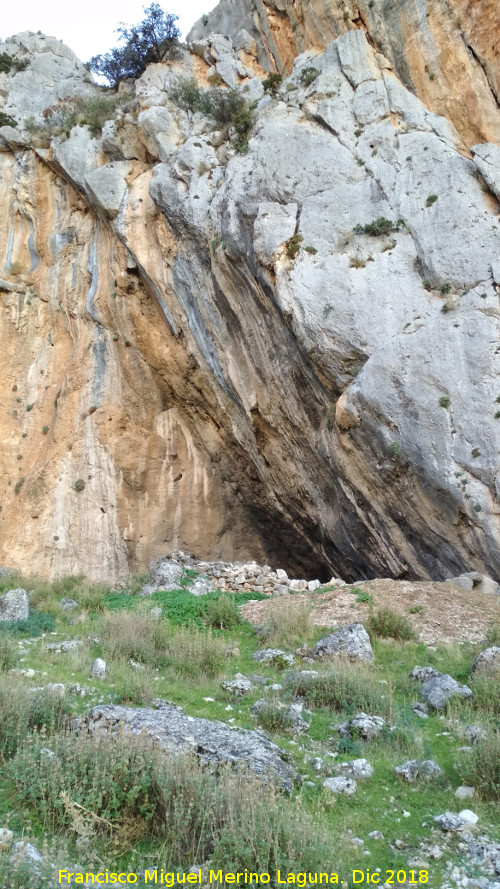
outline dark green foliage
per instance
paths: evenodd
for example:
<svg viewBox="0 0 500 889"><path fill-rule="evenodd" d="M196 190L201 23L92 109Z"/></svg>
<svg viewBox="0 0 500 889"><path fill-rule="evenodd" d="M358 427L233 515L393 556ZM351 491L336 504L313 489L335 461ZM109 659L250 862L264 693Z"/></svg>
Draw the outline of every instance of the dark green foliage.
<svg viewBox="0 0 500 889"><path fill-rule="evenodd" d="M11 621L4 621L0 623L0 641L3 645L1 638L3 634L15 636L22 635L33 637L41 636L45 632L52 632L55 627L55 623L54 618L49 614L41 613L30 609L28 618L23 620Z"/></svg>
<svg viewBox="0 0 500 889"><path fill-rule="evenodd" d="M49 428L48 426L44 426L43 428L42 426L42 432L43 434L47 434L49 432Z"/></svg>
<svg viewBox="0 0 500 889"><path fill-rule="evenodd" d="M357 224L353 230L356 234L366 234L374 236L384 236L399 230L399 225L383 217L380 217L372 222L364 225Z"/></svg>
<svg viewBox="0 0 500 889"><path fill-rule="evenodd" d="M480 457L481 453L479 449L479 448L476 447L471 450L471 456L474 458Z"/></svg>
<svg viewBox="0 0 500 889"><path fill-rule="evenodd" d="M444 408L448 408L450 406L451 402L450 398L447 396L441 396L439 399L439 405Z"/></svg>
<svg viewBox="0 0 500 889"><path fill-rule="evenodd" d="M17 121L11 116L0 111L0 127L6 126L10 126L16 128L17 126Z"/></svg>
<svg viewBox="0 0 500 889"><path fill-rule="evenodd" d="M16 72L25 70L28 67L29 63L28 59L21 60L13 58L6 53L0 53L0 73L9 73L13 68Z"/></svg>
<svg viewBox="0 0 500 889"><path fill-rule="evenodd" d="M210 602L217 602L221 596L220 592L210 593L201 597L197 597L186 591L159 591L150 597L152 605L162 607L164 614L173 623L178 625L202 627L205 623ZM137 597L119 593L105 596L103 600L104 607L110 610L117 610L133 608L137 605ZM269 597L262 593L249 591L244 593L238 593L234 595L235 606L241 605L251 600L265 600Z"/></svg>
<svg viewBox="0 0 500 889"><path fill-rule="evenodd" d="M356 599L357 603L364 604L373 604L373 596L366 592L366 591L356 587L348 591L352 594L356 595Z"/></svg>
<svg viewBox="0 0 500 889"><path fill-rule="evenodd" d="M303 241L303 236L296 232L286 243L287 251L287 256L291 259L295 259L301 248L301 245Z"/></svg>
<svg viewBox="0 0 500 889"><path fill-rule="evenodd" d="M303 86L308 87L312 84L319 74L319 70L312 66L308 66L302 70L300 77Z"/></svg>
<svg viewBox="0 0 500 889"><path fill-rule="evenodd" d="M316 248L312 246L306 246L304 249L304 250L312 255L314 255L318 252Z"/></svg>
<svg viewBox="0 0 500 889"><path fill-rule="evenodd" d="M422 283L425 290L427 291L431 291L432 287L431 283L428 279L424 279Z"/></svg>
<svg viewBox="0 0 500 889"><path fill-rule="evenodd" d="M393 459L396 459L401 456L401 448L399 443L395 441L390 443L389 450L390 454Z"/></svg>
<svg viewBox="0 0 500 889"><path fill-rule="evenodd" d="M273 72L268 75L268 77L262 81L262 83L264 90L274 96L276 96L278 92L280 86L282 82L282 74L275 72Z"/></svg>
<svg viewBox="0 0 500 889"><path fill-rule="evenodd" d="M116 88L121 80L129 78L137 78L144 72L148 64L162 61L167 58L175 58L178 54L178 40L180 32L175 23L178 17L162 10L158 3L153 3L148 8L144 8L145 18L137 25L129 29L121 25L117 30L122 46L113 48L110 52L92 57L87 64L88 69L98 75L105 77L111 86Z"/></svg>
<svg viewBox="0 0 500 889"><path fill-rule="evenodd" d="M384 637L407 641L413 640L415 635L411 626L405 617L388 608L381 608L370 614L366 622L366 628L370 634L380 637Z"/></svg>
<svg viewBox="0 0 500 889"><path fill-rule="evenodd" d="M451 290L451 284L448 282L444 282L444 283L440 285L440 293L443 295L447 295Z"/></svg>
<svg viewBox="0 0 500 889"><path fill-rule="evenodd" d="M200 88L194 78L179 78L171 94L174 101L186 110L202 113L213 118L231 133L231 143L238 153L246 153L248 149L248 140L254 121L253 107L246 102L240 91L234 88L228 89L214 88L207 90Z"/></svg>
<svg viewBox="0 0 500 889"><path fill-rule="evenodd" d="M426 201L426 206L429 207L433 205L438 199L438 195L433 194L433 195L428 196L427 200Z"/></svg>
<svg viewBox="0 0 500 889"><path fill-rule="evenodd" d="M258 723L266 732L278 734L286 734L292 727L292 720L287 716L285 708L279 707L271 701L268 701L258 714Z"/></svg>
<svg viewBox="0 0 500 889"><path fill-rule="evenodd" d="M85 487L85 483L83 479L79 478L75 482L73 487L76 492L81 492Z"/></svg>
<svg viewBox="0 0 500 889"><path fill-rule="evenodd" d="M26 411L30 413L34 406L34 403L33 403L26 405Z"/></svg>
<svg viewBox="0 0 500 889"><path fill-rule="evenodd" d="M25 477L23 477L18 480L14 486L14 492L17 496L18 495L25 480Z"/></svg>

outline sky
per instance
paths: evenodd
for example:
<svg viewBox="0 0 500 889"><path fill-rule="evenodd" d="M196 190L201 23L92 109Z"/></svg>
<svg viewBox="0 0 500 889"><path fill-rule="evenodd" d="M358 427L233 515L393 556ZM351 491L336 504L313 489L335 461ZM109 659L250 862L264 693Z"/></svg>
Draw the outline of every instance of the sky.
<svg viewBox="0 0 500 889"><path fill-rule="evenodd" d="M83 62L92 56L106 52L116 44L117 36L114 32L119 24L123 22L128 26L138 23L143 17L143 8L150 5L151 0L85 0L83 4L69 2L65 0L18 0L14 2L4 2L0 20L0 37L3 41L9 36L26 30L37 31L59 38L71 48ZM216 0L158 0L164 11L179 15L178 25L184 38L191 27L204 13L208 12L217 5Z"/></svg>

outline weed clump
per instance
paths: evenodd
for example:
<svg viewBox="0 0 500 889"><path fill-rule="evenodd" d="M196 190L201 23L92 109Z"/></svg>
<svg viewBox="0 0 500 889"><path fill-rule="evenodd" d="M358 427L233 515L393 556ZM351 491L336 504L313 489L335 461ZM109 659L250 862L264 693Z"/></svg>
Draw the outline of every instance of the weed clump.
<svg viewBox="0 0 500 889"><path fill-rule="evenodd" d="M301 249L301 245L303 241L303 237L299 233L295 233L286 243L286 251L287 255L291 260L295 259Z"/></svg>
<svg viewBox="0 0 500 889"><path fill-rule="evenodd" d="M405 641L410 641L415 639L415 634L410 624L406 618L389 608L381 608L370 614L366 622L366 627L369 633L377 637L390 638Z"/></svg>
<svg viewBox="0 0 500 889"><path fill-rule="evenodd" d="M457 768L461 779L465 784L475 787L480 797L486 800L500 801L500 731L489 733L486 739L478 743L466 754L462 754L457 761Z"/></svg>
<svg viewBox="0 0 500 889"><path fill-rule="evenodd" d="M273 96L277 96L279 88L282 82L282 75L277 72L271 72L267 78L262 81L262 84L265 91L269 93Z"/></svg>
<svg viewBox="0 0 500 889"><path fill-rule="evenodd" d="M353 230L355 234L368 234L376 237L388 235L399 230L399 225L383 217L380 217L372 222L364 225L359 224L355 226Z"/></svg>
<svg viewBox="0 0 500 889"><path fill-rule="evenodd" d="M300 78L301 82L304 87L309 87L319 75L319 70L312 66L308 66L303 69L301 73Z"/></svg>
<svg viewBox="0 0 500 889"><path fill-rule="evenodd" d="M213 628L222 629L232 629L238 626L242 623L242 619L236 606L234 596L231 597L223 593L218 599L211 600L208 604L206 615L206 623Z"/></svg>
<svg viewBox="0 0 500 889"><path fill-rule="evenodd" d="M327 708L337 712L344 712L351 714L361 711L378 714L388 714L390 707L390 700L388 696L384 696L372 675L366 670L356 665L347 665L337 662L334 670L315 676L290 675L286 687L293 692L294 697L302 696L310 707Z"/></svg>
<svg viewBox="0 0 500 889"><path fill-rule="evenodd" d="M186 110L202 113L213 118L226 129L233 147L239 153L246 153L248 149L248 141L254 122L253 106L247 103L240 91L236 88L224 89L215 87L208 90L201 89L194 78L178 78L176 85L172 91L171 96L177 103Z"/></svg>

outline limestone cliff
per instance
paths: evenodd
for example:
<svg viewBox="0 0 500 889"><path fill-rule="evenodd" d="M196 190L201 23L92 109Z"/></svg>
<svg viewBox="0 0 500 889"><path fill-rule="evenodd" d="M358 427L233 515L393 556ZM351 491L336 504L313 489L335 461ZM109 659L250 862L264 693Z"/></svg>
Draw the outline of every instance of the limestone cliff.
<svg viewBox="0 0 500 889"><path fill-rule="evenodd" d="M192 40L218 31L234 38L244 27L256 41L261 64L290 74L295 56L307 50L321 51L334 39L352 29L363 29L371 45L385 56L401 81L431 109L452 121L467 147L477 142L500 141L500 66L499 13L497 0L485 0L479 3L474 0L375 0L222 0L213 12L193 28L189 36Z"/></svg>
<svg viewBox="0 0 500 889"><path fill-rule="evenodd" d="M251 558L326 578L335 573L349 579L372 576L445 578L471 568L500 572L498 331L500 150L495 144L476 145L469 160L453 124L432 112L396 78L390 63L371 47L362 28L345 31L324 50L299 55L276 97L263 96L264 52L240 23L233 36L196 37L177 63L151 65L98 136L85 124L73 126L68 134L39 139L46 109L80 96L102 95L71 51L52 38L27 33L13 38L1 47L28 67L0 75L1 108L19 124L0 128L1 363L0 562L49 576L80 572L114 582L176 546L202 557ZM212 118L182 110L171 96L177 76L195 76L202 85L214 74L258 103L248 154L236 154Z"/></svg>

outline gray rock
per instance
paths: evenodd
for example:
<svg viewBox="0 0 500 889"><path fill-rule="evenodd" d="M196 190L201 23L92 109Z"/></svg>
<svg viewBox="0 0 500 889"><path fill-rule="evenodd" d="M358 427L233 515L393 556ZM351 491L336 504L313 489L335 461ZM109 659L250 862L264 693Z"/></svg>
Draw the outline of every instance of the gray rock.
<svg viewBox="0 0 500 889"><path fill-rule="evenodd" d="M242 696L254 690L256 688L249 679L242 674L238 673L233 680L221 681L221 687L225 690L229 691L235 695Z"/></svg>
<svg viewBox="0 0 500 889"><path fill-rule="evenodd" d="M65 640L59 642L53 643L49 643L45 645L46 650L51 651L58 653L73 651L81 647L84 643L80 640Z"/></svg>
<svg viewBox="0 0 500 889"><path fill-rule="evenodd" d="M455 793L455 797L459 799L470 799L474 797L475 793L475 787L462 785L456 789Z"/></svg>
<svg viewBox="0 0 500 889"><path fill-rule="evenodd" d="M432 760L409 760L395 768L395 772L399 777L403 777L408 783L412 783L419 777L431 780L439 776L443 775L443 771L439 765Z"/></svg>
<svg viewBox="0 0 500 889"><path fill-rule="evenodd" d="M500 646L492 646L480 652L475 658L471 667L471 675L496 675L500 673Z"/></svg>
<svg viewBox="0 0 500 889"><path fill-rule="evenodd" d="M4 594L0 596L0 621L9 621L26 620L29 616L29 603L27 591L21 588L17 588L8 591Z"/></svg>
<svg viewBox="0 0 500 889"><path fill-rule="evenodd" d="M302 733L308 731L310 727L309 722L304 719L303 713L310 715L309 711L305 711L302 703L298 702L294 702L289 705L276 701L272 703L265 699L260 699L251 707L251 711L254 715L259 716L263 712L271 708L282 713L286 724L291 728L294 733Z"/></svg>
<svg viewBox="0 0 500 889"><path fill-rule="evenodd" d="M48 695L54 697L61 699L65 698L65 687L63 683L50 683L45 686L45 690Z"/></svg>
<svg viewBox="0 0 500 889"><path fill-rule="evenodd" d="M439 671L432 667L428 666L425 667L415 666L409 675L411 678L421 682L425 682L430 679L435 678L442 675Z"/></svg>
<svg viewBox="0 0 500 889"><path fill-rule="evenodd" d="M442 674L426 681L422 686L420 690L420 694L426 703L435 710L442 710L453 696L458 696L468 698L472 697L472 691L468 686L459 684L452 677L447 674Z"/></svg>
<svg viewBox="0 0 500 889"><path fill-rule="evenodd" d="M161 607L157 606L149 610L149 613L152 618L156 620L160 619L163 613L163 609Z"/></svg>
<svg viewBox="0 0 500 889"><path fill-rule="evenodd" d="M73 610L78 607L78 602L72 598L64 597L59 602L59 607L64 611L69 611Z"/></svg>
<svg viewBox="0 0 500 889"><path fill-rule="evenodd" d="M483 143L471 146L471 151L473 155L475 164L488 185L495 195L500 201L500 147L492 143Z"/></svg>
<svg viewBox="0 0 500 889"><path fill-rule="evenodd" d="M356 781L350 778L341 776L335 777L328 778L323 782L322 786L333 793L347 795L349 796L354 794L357 788Z"/></svg>
<svg viewBox="0 0 500 889"><path fill-rule="evenodd" d="M265 649L253 653L252 658L255 661L261 663L272 664L278 662L283 662L292 666L294 662L294 656L279 649Z"/></svg>
<svg viewBox="0 0 500 889"><path fill-rule="evenodd" d="M364 757L340 764L336 769L343 775L357 779L362 779L371 777L373 774L373 768L369 762Z"/></svg>
<svg viewBox="0 0 500 889"><path fill-rule="evenodd" d="M311 767L313 770L318 772L322 770L324 765L324 760L320 757L316 757L311 760Z"/></svg>
<svg viewBox="0 0 500 889"><path fill-rule="evenodd" d="M96 658L93 663L91 669L90 674L90 678L101 680L104 680L106 677L106 661L100 658Z"/></svg>
<svg viewBox="0 0 500 889"><path fill-rule="evenodd" d="M85 176L85 185L91 199L108 218L113 219L117 216L128 189L127 184L127 178L133 170L132 161L113 161L94 170Z"/></svg>
<svg viewBox="0 0 500 889"><path fill-rule="evenodd" d="M203 578L199 578L185 588L194 596L203 596L216 590L213 584L210 580Z"/></svg>
<svg viewBox="0 0 500 889"><path fill-rule="evenodd" d="M150 573L152 584L157 588L167 591L179 588L179 581L184 572L183 566L176 561L172 561L166 558L159 558L150 564Z"/></svg>
<svg viewBox="0 0 500 889"><path fill-rule="evenodd" d="M338 655L343 655L347 657L351 660L362 660L368 662L374 662L374 656L369 636L364 627L361 623L356 623L346 626L332 634L318 641L314 649L314 655L318 657Z"/></svg>
<svg viewBox="0 0 500 889"><path fill-rule="evenodd" d="M121 733L148 738L158 747L174 755L194 753L202 763L215 766L221 763L249 767L256 775L264 777L273 773L285 789L290 791L297 776L295 769L286 761L284 751L277 745L260 732L231 728L224 723L187 716L181 708L158 701L159 709L106 706L93 708L83 724L92 735L107 734L116 738Z"/></svg>
<svg viewBox="0 0 500 889"><path fill-rule="evenodd" d="M10 844L15 836L12 831L6 828L0 828L0 843L5 844Z"/></svg>
<svg viewBox="0 0 500 889"><path fill-rule="evenodd" d="M426 704L422 702L417 702L412 705L412 710L414 714L423 719L428 719L428 708Z"/></svg>
<svg viewBox="0 0 500 889"><path fill-rule="evenodd" d="M379 840L383 840L384 836L381 832L377 830L373 830L368 834L368 838L370 839Z"/></svg>
<svg viewBox="0 0 500 889"><path fill-rule="evenodd" d="M460 813L446 812L440 815L435 816L434 819L443 831L455 832L461 831L465 829L469 829L476 824L478 820L478 816L469 810L462 810Z"/></svg>
<svg viewBox="0 0 500 889"><path fill-rule="evenodd" d="M470 745L475 745L487 739L487 733L481 726L472 724L465 727L464 732L464 738L468 743Z"/></svg>
<svg viewBox="0 0 500 889"><path fill-rule="evenodd" d="M10 860L14 864L20 864L24 863L29 865L35 872L39 872L41 866L43 862L43 857L39 851L31 844L25 841L18 841L12 846Z"/></svg>
<svg viewBox="0 0 500 889"><path fill-rule="evenodd" d="M338 732L341 737L358 736L364 740L370 740L380 734L382 730L387 724L382 717L370 715L360 712L353 718L337 726L333 726Z"/></svg>
<svg viewBox="0 0 500 889"><path fill-rule="evenodd" d="M468 590L474 589L479 592L489 595L498 595L500 588L496 581L487 575L482 574L478 572L468 572L452 579L452 582Z"/></svg>

